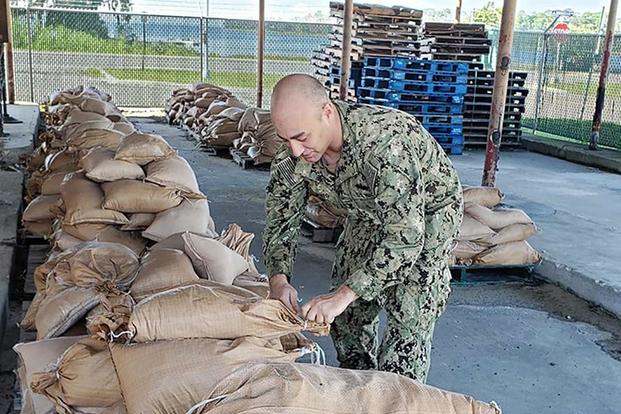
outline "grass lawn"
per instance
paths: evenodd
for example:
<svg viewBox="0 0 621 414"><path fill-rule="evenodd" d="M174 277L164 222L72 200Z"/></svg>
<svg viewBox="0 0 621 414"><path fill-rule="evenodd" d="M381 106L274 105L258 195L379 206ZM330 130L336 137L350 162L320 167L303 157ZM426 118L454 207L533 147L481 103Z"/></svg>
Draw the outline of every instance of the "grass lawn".
<svg viewBox="0 0 621 414"><path fill-rule="evenodd" d="M589 142L591 134L592 119L581 120L554 118L540 118L538 123L536 135L540 135L545 137L570 141ZM621 123L603 122L600 133L600 145L617 149L621 149ZM526 117L523 121L525 131L530 132L530 127L533 123L533 120Z"/></svg>
<svg viewBox="0 0 621 414"><path fill-rule="evenodd" d="M583 83L558 83L560 84L549 83L546 87L563 90L571 93L583 95L585 92L586 85L586 81ZM608 83L606 86L606 97L621 97L621 83ZM597 92L598 80L597 76L593 76L590 83L588 91L589 95L595 96Z"/></svg>
<svg viewBox="0 0 621 414"><path fill-rule="evenodd" d="M109 68L104 70L115 78L123 80L139 80L184 83L190 83L200 81L200 73L197 71L169 69L145 69L144 71L140 69L127 69ZM256 88L256 73L250 72L210 72L210 77L204 81L224 87L251 88ZM264 74L264 86L271 89L282 76L275 74ZM101 72L96 69L88 69L88 73L98 73L101 77Z"/></svg>

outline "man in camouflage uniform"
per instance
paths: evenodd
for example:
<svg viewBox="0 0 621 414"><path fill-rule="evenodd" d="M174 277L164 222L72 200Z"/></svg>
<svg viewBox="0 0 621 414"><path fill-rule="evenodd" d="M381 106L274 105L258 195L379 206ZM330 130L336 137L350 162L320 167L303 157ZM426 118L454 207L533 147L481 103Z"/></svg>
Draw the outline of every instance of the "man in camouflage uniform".
<svg viewBox="0 0 621 414"><path fill-rule="evenodd" d="M270 181L267 190L264 253L272 297L299 311L309 320L332 323L332 333L341 367L357 369L377 369L399 373L424 382L428 371L432 337L435 321L444 310L450 289L449 256L462 219L462 191L457 174L443 150L415 118L401 111L371 105L356 105L329 100L321 84L308 75L290 75L277 83L272 96L272 118L279 135L287 144L273 161ZM344 231L336 246L332 292L312 299L299 310L297 306L297 292L290 284L301 219L304 213L309 190L335 205L348 210ZM379 313L382 307L387 310L387 328L382 342L378 336Z"/></svg>

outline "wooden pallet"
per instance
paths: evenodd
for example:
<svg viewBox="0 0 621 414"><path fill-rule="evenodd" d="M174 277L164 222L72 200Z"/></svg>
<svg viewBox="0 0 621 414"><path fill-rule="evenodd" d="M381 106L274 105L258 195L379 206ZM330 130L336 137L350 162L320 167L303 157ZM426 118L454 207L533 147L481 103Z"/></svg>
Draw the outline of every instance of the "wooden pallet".
<svg viewBox="0 0 621 414"><path fill-rule="evenodd" d="M451 266L451 271L453 278L452 283L461 284L492 283L501 283L509 281L519 281L529 277L538 264L531 264L529 265L511 265L503 266L499 265L493 266L471 265L472 266L457 265Z"/></svg>
<svg viewBox="0 0 621 414"><path fill-rule="evenodd" d="M235 148L230 148L229 151L233 161L237 164L243 169L255 169L268 170L270 167L270 163L256 164L254 159L241 151Z"/></svg>
<svg viewBox="0 0 621 414"><path fill-rule="evenodd" d="M335 243L341 235L343 228L339 226L335 228L328 228L324 227L305 216L302 219L302 233L307 237L311 238L312 241L318 243Z"/></svg>

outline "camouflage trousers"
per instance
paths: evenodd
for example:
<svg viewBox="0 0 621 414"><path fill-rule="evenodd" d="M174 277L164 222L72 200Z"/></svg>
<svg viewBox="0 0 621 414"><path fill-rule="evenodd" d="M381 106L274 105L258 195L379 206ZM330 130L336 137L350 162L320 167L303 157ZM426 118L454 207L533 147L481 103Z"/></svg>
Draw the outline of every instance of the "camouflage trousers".
<svg viewBox="0 0 621 414"><path fill-rule="evenodd" d="M332 323L332 334L341 368L362 369L372 369L392 372L425 382L430 364L430 356L435 322L445 309L450 289L449 256L462 219L461 202L440 210L435 214L425 218L426 231L424 246L411 274L403 275L402 280L390 282L379 297L372 301L357 300ZM373 239L364 223L348 222L338 246L333 275L334 289L343 283L348 273L354 271L356 264L363 263L374 246ZM379 314L383 307L386 312L386 326L383 339L379 335Z"/></svg>

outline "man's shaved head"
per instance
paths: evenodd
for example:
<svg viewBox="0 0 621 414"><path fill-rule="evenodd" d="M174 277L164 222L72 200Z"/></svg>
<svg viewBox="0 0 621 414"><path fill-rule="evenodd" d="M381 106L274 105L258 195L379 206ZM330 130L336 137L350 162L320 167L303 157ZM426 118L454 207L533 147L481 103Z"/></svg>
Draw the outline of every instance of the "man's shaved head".
<svg viewBox="0 0 621 414"><path fill-rule="evenodd" d="M278 81L273 90L271 101L271 109L273 114L275 113L277 117L281 115L285 115L288 110L294 110L298 111L303 110L307 111L310 110L317 113L329 100L326 89L317 79L309 75L303 74L293 74L285 77Z"/></svg>

